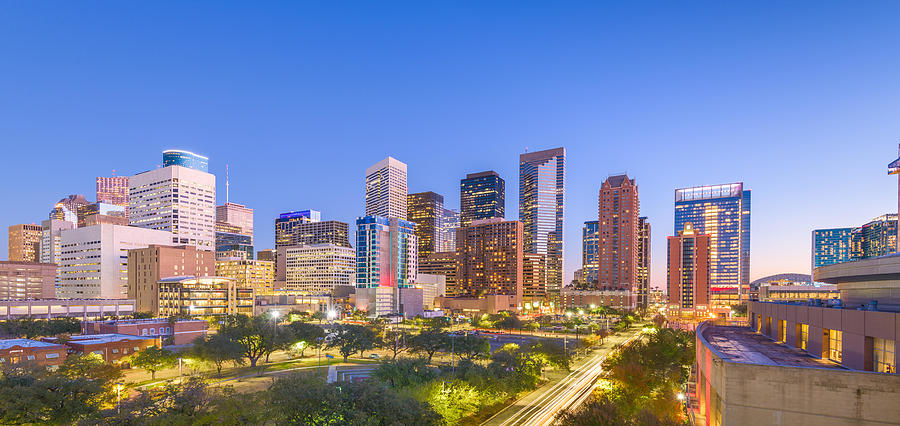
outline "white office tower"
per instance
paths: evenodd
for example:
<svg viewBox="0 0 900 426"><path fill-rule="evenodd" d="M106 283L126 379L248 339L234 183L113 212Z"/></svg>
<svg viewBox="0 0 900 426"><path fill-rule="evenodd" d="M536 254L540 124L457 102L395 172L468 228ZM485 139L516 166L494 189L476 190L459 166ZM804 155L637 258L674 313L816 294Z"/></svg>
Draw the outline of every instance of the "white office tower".
<svg viewBox="0 0 900 426"><path fill-rule="evenodd" d="M75 223L66 220L54 219L42 220L42 235L40 247L40 263L54 263L58 265L60 262L61 238L62 232L66 230L70 230L75 228Z"/></svg>
<svg viewBox="0 0 900 426"><path fill-rule="evenodd" d="M101 223L101 224L63 231L61 235L61 251L58 269L58 279L57 297L78 299L93 298L116 299L127 298L127 261L129 249L144 248L152 244L161 245L172 245L172 234L168 232L135 227Z"/></svg>
<svg viewBox="0 0 900 426"><path fill-rule="evenodd" d="M166 167L137 174L129 178L129 225L138 227L170 232L172 234L169 243L183 245L192 245L201 250L215 251L216 186L214 175L203 171L176 165Z"/></svg>
<svg viewBox="0 0 900 426"><path fill-rule="evenodd" d="M407 198L408 194L407 181L407 164L388 156L366 170L366 216L377 216L391 218L407 219Z"/></svg>
<svg viewBox="0 0 900 426"><path fill-rule="evenodd" d="M313 244L309 245L283 246L278 249L278 258L279 268L285 268L285 289L301 291L311 295L320 295L331 294L336 286L350 286L354 284L354 277L356 270L356 254L354 249L333 244Z"/></svg>

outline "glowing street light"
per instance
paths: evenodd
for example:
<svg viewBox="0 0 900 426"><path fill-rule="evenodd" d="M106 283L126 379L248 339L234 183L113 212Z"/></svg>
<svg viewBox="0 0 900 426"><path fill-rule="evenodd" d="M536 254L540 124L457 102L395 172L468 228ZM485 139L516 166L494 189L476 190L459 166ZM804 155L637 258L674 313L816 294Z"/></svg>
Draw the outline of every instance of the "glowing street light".
<svg viewBox="0 0 900 426"><path fill-rule="evenodd" d="M684 393L680 393L680 391L676 396L676 398L680 401L684 401L686 397Z"/></svg>
<svg viewBox="0 0 900 426"><path fill-rule="evenodd" d="M280 314L278 311L274 310L270 312L270 317L274 320L279 318Z"/></svg>

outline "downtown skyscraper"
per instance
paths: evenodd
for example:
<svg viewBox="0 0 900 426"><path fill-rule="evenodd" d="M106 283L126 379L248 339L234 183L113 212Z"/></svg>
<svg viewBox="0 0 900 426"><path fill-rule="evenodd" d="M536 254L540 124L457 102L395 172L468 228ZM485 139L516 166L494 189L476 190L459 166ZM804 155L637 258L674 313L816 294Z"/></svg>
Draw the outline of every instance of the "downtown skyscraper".
<svg viewBox="0 0 900 426"><path fill-rule="evenodd" d="M391 157L387 157L366 169L366 216L393 217L406 220L408 215L407 209L408 205L407 168L406 164Z"/></svg>
<svg viewBox="0 0 900 426"><path fill-rule="evenodd" d="M418 238L418 247L419 259L423 259L432 253L439 251L443 244L444 234L442 225L444 213L443 203L445 198L441 195L430 191L408 195L408 215L409 221L416 223L416 234Z"/></svg>
<svg viewBox="0 0 900 426"><path fill-rule="evenodd" d="M524 227L524 249L526 253L538 254L546 256L546 276L547 292L550 298L557 298L563 283L563 222L565 186L565 148L560 147L536 152L520 154L520 180L519 215Z"/></svg>
<svg viewBox="0 0 900 426"><path fill-rule="evenodd" d="M496 218L505 218L505 182L494 170L470 174L467 174L466 178L460 181L460 200L461 208L459 226L468 226L473 220Z"/></svg>
<svg viewBox="0 0 900 426"><path fill-rule="evenodd" d="M582 274L581 281L586 288L596 288L598 283L599 253L599 221L585 221L582 232Z"/></svg>
<svg viewBox="0 0 900 426"><path fill-rule="evenodd" d="M675 189L674 231L677 236L689 222L697 233L710 235L710 268L709 272L710 294L710 303L731 305L740 303L748 299L750 276L750 231L751 191L744 189L743 182Z"/></svg>
<svg viewBox="0 0 900 426"><path fill-rule="evenodd" d="M637 182L626 175L614 175L607 178L602 184L599 193L598 213L599 230L598 277L597 290L624 290L630 292L631 306L635 308L639 292L639 255L640 229L639 214L640 206Z"/></svg>

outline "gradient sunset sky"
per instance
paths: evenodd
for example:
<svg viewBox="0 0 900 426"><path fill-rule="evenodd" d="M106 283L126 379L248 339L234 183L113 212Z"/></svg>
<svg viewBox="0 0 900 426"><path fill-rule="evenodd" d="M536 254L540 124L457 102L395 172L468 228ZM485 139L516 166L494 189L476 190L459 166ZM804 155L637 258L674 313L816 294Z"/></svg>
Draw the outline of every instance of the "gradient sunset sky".
<svg viewBox="0 0 900 426"><path fill-rule="evenodd" d="M323 218L352 222L364 212L364 169L389 155L409 164L409 192L434 191L445 195L447 207L459 207L459 180L468 173L494 169L507 181L507 218L518 217L518 154L560 146L568 149L565 240L565 281L581 264L581 223L596 219L599 184L610 174L625 172L638 180L642 212L653 222L652 285L665 285L666 236L672 235L674 188L741 181L752 191L751 278L784 272L809 272L811 229L860 225L878 215L897 211L897 178L886 176L886 165L897 157L900 134L900 39L898 2L744 2L502 2L15 2L0 6L0 142L3 148L1 224L40 223L57 200L75 192L94 198L94 176L129 175L159 166L164 148L188 149L210 157L210 171L218 176L219 202L224 202L225 164L230 168L231 200L255 208L256 249L274 247L273 218L280 212L313 208L323 212ZM0 238L0 256L5 258L6 240Z"/></svg>

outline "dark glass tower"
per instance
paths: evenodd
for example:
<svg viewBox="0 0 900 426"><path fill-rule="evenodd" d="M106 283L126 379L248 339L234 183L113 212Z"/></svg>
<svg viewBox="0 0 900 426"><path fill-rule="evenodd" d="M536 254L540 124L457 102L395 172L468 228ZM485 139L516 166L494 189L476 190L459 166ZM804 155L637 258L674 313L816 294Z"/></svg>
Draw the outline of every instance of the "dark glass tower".
<svg viewBox="0 0 900 426"><path fill-rule="evenodd" d="M520 155L519 216L524 225L525 253L546 255L547 294L552 298L557 298L563 283L563 231L565 148L559 148L523 154Z"/></svg>
<svg viewBox="0 0 900 426"><path fill-rule="evenodd" d="M407 216L409 221L416 223L415 232L418 238L418 253L420 259L424 259L430 254L440 250L444 237L442 225L444 213L444 209L443 205L444 199L442 195L432 192L423 192L408 195L408 211Z"/></svg>
<svg viewBox="0 0 900 426"><path fill-rule="evenodd" d="M505 218L505 182L495 171L486 171L481 173L467 174L466 178L461 180L460 186L461 190L460 196L461 208L459 226L468 226L473 220L496 218Z"/></svg>

